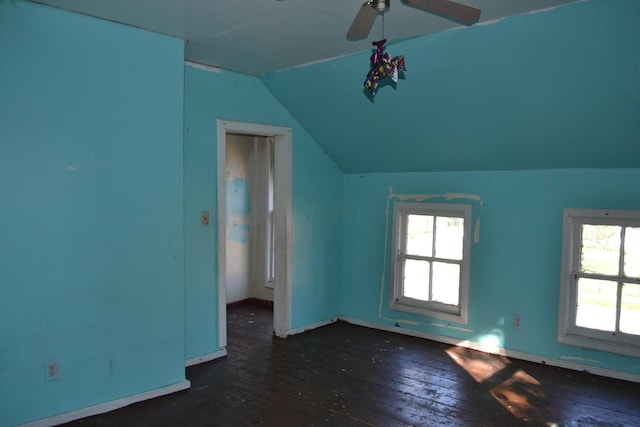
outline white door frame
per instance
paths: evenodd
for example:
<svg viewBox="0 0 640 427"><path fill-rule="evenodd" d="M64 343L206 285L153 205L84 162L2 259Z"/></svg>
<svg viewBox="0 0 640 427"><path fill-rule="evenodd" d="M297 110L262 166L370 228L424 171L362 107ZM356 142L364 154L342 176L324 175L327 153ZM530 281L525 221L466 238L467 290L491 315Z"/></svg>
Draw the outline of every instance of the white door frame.
<svg viewBox="0 0 640 427"><path fill-rule="evenodd" d="M218 272L218 348L225 348L227 344L226 316L226 211L226 134L232 133L263 136L275 138L274 150L275 164L274 178L275 236L275 258L274 315L274 333L280 337L286 337L291 329L291 300L292 196L292 128L217 119L217 144L218 235L218 258L217 262Z"/></svg>

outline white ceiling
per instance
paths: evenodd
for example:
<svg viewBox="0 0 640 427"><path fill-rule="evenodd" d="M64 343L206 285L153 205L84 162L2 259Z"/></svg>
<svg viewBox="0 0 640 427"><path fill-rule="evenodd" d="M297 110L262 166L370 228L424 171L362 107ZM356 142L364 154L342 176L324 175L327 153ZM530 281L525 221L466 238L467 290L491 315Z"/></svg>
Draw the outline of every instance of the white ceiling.
<svg viewBox="0 0 640 427"><path fill-rule="evenodd" d="M352 41L346 40L346 32L364 0L142 0L37 0L37 2L176 37L186 41L185 60L256 76L371 49L371 41L382 39L382 19L378 17L367 40ZM458 27L459 24L405 5L398 0L391 0L391 7L384 17L384 36L391 42ZM465 3L482 9L480 24L513 15L541 10L577 0L464 0Z"/></svg>

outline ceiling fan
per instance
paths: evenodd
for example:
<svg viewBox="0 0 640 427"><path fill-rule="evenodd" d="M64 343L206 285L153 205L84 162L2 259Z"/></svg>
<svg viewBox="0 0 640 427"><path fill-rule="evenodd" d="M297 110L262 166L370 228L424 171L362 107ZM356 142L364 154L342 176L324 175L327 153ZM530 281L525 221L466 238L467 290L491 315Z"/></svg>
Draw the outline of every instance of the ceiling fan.
<svg viewBox="0 0 640 427"><path fill-rule="evenodd" d="M465 25L471 25L479 21L481 10L475 7L449 0L401 0L402 3L430 13L438 15ZM382 14L388 10L390 6L390 0L367 0L361 7L356 16L347 34L347 39L354 40L366 38L377 15Z"/></svg>

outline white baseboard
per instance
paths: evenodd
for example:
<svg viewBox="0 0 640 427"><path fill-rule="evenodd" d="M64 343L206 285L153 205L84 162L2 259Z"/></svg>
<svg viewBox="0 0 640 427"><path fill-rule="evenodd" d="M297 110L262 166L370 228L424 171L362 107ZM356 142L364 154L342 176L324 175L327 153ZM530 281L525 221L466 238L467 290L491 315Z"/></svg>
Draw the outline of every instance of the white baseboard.
<svg viewBox="0 0 640 427"><path fill-rule="evenodd" d="M20 427L48 427L57 425L87 417L112 411L139 402L170 394L190 388L191 384L187 379L178 383L134 395L108 402L65 413L24 424Z"/></svg>
<svg viewBox="0 0 640 427"><path fill-rule="evenodd" d="M559 359L549 358L541 356L502 348L488 348L476 342L466 341L453 338L410 329L377 323L343 316L339 316L339 319L355 325L402 334L467 348L493 354L501 355L527 361L578 371L586 372L600 376L640 383L640 375L609 369L586 365Z"/></svg>
<svg viewBox="0 0 640 427"><path fill-rule="evenodd" d="M301 333L321 327L333 323L335 323L337 319L333 318L332 319L328 319L323 321L317 322L313 324L301 327L288 330L286 333L287 336L294 335Z"/></svg>
<svg viewBox="0 0 640 427"><path fill-rule="evenodd" d="M186 360L186 367L187 367L214 360L223 357L227 356L227 352L226 347L217 351L210 353L194 357Z"/></svg>

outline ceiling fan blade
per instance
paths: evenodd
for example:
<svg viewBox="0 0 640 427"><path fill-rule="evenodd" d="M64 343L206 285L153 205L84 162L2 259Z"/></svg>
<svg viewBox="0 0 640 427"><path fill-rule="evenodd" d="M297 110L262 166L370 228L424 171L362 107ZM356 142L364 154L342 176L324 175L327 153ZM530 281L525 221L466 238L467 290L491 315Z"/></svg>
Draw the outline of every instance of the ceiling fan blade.
<svg viewBox="0 0 640 427"><path fill-rule="evenodd" d="M373 5L373 0L370 0L363 4L357 14L347 34L347 39L354 40L365 38L367 37L378 13L377 9Z"/></svg>
<svg viewBox="0 0 640 427"><path fill-rule="evenodd" d="M443 17L466 25L471 25L477 23L480 17L481 10L475 7L449 0L400 0L405 4Z"/></svg>

